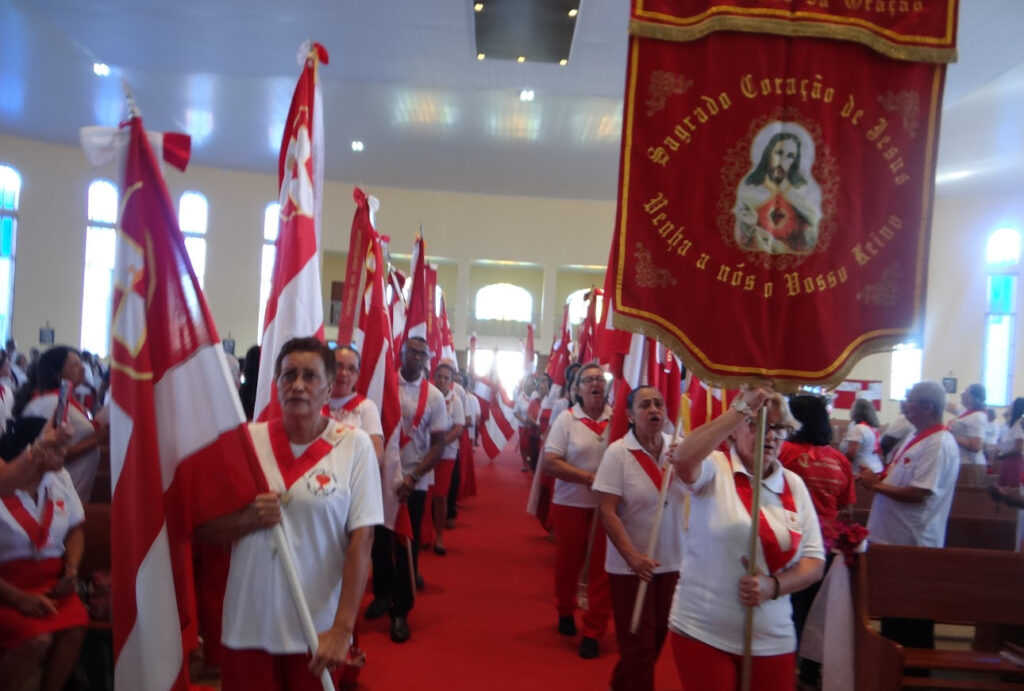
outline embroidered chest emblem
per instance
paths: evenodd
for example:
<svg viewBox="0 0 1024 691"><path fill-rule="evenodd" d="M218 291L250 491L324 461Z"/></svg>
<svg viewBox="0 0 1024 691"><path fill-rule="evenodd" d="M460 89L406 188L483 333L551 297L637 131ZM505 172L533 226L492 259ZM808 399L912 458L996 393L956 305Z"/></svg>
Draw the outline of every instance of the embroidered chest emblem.
<svg viewBox="0 0 1024 691"><path fill-rule="evenodd" d="M331 471L321 468L317 468L310 472L306 477L307 488L312 495L319 497L326 497L334 493L337 487L336 477Z"/></svg>

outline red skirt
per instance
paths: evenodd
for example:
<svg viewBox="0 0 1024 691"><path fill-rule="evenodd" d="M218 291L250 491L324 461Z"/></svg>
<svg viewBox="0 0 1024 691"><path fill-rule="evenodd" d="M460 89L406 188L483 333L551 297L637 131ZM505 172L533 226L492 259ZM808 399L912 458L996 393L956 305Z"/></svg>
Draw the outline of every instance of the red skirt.
<svg viewBox="0 0 1024 691"><path fill-rule="evenodd" d="M57 614L44 617L27 617L11 606L0 605L0 649L7 650L19 647L30 640L44 634L88 625L88 614L77 593L72 593L56 600ZM0 564L0 578L19 589L31 593L48 593L58 582L63 572L63 561L59 557L41 560L25 559L8 561Z"/></svg>

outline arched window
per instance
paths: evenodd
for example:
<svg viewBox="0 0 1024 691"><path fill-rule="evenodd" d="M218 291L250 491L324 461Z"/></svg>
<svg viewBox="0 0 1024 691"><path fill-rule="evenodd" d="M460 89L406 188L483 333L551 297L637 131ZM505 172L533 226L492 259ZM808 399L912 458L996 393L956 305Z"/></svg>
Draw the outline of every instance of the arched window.
<svg viewBox="0 0 1024 691"><path fill-rule="evenodd" d="M201 287L205 286L204 282L206 259L206 236L208 217L208 203L206 197L198 191L190 190L183 193L180 198L178 215L180 228L191 263Z"/></svg>
<svg viewBox="0 0 1024 691"><path fill-rule="evenodd" d="M1000 406L1008 405L1012 396L1013 361L1019 269L1021 252L1021 233L1013 228L1001 228L989 234L986 250L987 275L986 296L986 317L983 366L983 383L986 389L986 404Z"/></svg>
<svg viewBox="0 0 1024 691"><path fill-rule="evenodd" d="M489 284L478 290L475 301L475 318L481 320L485 319L524 322L530 322L532 318L532 307L533 299L529 291L521 287L506 283Z"/></svg>
<svg viewBox="0 0 1024 691"><path fill-rule="evenodd" d="M263 227L263 238L260 271L259 318L257 329L257 343L261 342L264 326L264 320L267 302L269 298L274 265L279 224L280 202L270 202L265 208Z"/></svg>
<svg viewBox="0 0 1024 691"><path fill-rule="evenodd" d="M917 343L902 343L895 347L892 354L890 378L890 400L903 400L908 389L921 380L922 374L922 349Z"/></svg>
<svg viewBox="0 0 1024 691"><path fill-rule="evenodd" d="M583 322L586 317L588 306L586 298L589 289L580 289L570 294L567 299L567 303L569 306L569 321L570 325L577 325Z"/></svg>
<svg viewBox="0 0 1024 691"><path fill-rule="evenodd" d="M111 305L116 247L116 226L118 211L118 189L110 180L96 179L88 187L85 261L82 305L81 348L105 358L109 354Z"/></svg>
<svg viewBox="0 0 1024 691"><path fill-rule="evenodd" d="M16 239L21 182L21 176L15 168L0 164L0 343L5 343L11 334L11 325L13 306L13 297Z"/></svg>

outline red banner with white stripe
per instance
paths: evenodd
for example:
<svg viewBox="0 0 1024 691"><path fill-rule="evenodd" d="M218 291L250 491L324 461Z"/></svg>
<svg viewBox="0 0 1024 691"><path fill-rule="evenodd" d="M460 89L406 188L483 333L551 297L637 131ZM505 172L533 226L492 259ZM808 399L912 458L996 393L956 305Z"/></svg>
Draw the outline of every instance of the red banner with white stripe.
<svg viewBox="0 0 1024 691"><path fill-rule="evenodd" d="M497 359L495 355L488 376L477 379L475 391L487 415L481 415L480 435L483 448L489 459L494 459L509 442L514 434L512 402L507 399L501 387L497 372Z"/></svg>
<svg viewBox="0 0 1024 691"><path fill-rule="evenodd" d="M323 340L324 334L320 268L320 211L322 204L323 172L323 109L318 77L318 65L328 63L328 52L318 43L304 45L301 53L303 68L294 93L284 131L279 161L279 226L270 292L264 318L261 355L254 416L261 421L281 417L273 373L275 359L282 345L291 338L312 336Z"/></svg>
<svg viewBox="0 0 1024 691"><path fill-rule="evenodd" d="M193 526L247 505L258 491L265 491L240 405L214 323L187 254L168 193L139 117L131 119L114 276L111 382L112 568L114 675L116 689L188 689L187 653L197 642L190 536Z"/></svg>

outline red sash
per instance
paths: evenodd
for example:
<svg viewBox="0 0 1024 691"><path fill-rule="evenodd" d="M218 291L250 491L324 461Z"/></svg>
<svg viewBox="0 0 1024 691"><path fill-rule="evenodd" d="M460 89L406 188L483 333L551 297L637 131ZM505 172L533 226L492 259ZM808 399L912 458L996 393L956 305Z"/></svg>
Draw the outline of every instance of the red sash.
<svg viewBox="0 0 1024 691"><path fill-rule="evenodd" d="M429 384L425 377L422 377L416 410L410 427L410 431L416 430L422 421L428 398L428 394ZM411 435L407 435L403 426L400 432L400 448L404 448L412 439Z"/></svg>
<svg viewBox="0 0 1024 691"><path fill-rule="evenodd" d="M919 432L910 441L893 459L883 471L882 478L886 477L889 473L904 457L913 446L936 433L946 430L948 428L940 423ZM910 460L908 457L904 462L909 464Z"/></svg>
<svg viewBox="0 0 1024 691"><path fill-rule="evenodd" d="M630 449L630 452L653 483L656 489L660 492L662 477L657 465L650 455L644 449Z"/></svg>
<svg viewBox="0 0 1024 691"><path fill-rule="evenodd" d="M95 429L99 429L99 424L93 420L92 416L73 395L73 391L69 391L67 399L67 404L72 407L76 408ZM59 397L59 389L52 389L42 392L38 392L32 396L32 400L44 395L52 394ZM67 421L67 409L65 409L65 417L61 422Z"/></svg>
<svg viewBox="0 0 1024 691"><path fill-rule="evenodd" d="M347 412L352 412L360 404L366 399L362 394L356 393L348 402L343 405L341 409Z"/></svg>
<svg viewBox="0 0 1024 691"><path fill-rule="evenodd" d="M983 412L979 410L968 410L963 413L957 416L957 418L951 422L947 426L946 424L946 429L952 430L952 424L959 420L960 420L970 415L979 412Z"/></svg>
<svg viewBox="0 0 1024 691"><path fill-rule="evenodd" d="M333 449L333 445L321 436L310 444L300 457L295 458L293 451L282 421L277 419L269 423L268 430L271 447L286 488L290 487L309 470L321 460Z"/></svg>
<svg viewBox="0 0 1024 691"><path fill-rule="evenodd" d="M773 573L785 567L792 558L800 544L802 537L802 533L793 529L796 522L796 509L795 502L788 483L783 475L783 492L781 496L782 505L787 517L787 527L790 534L791 542L789 550L782 550L776 534L769 524L762 508L759 515L758 532L769 573ZM733 473L737 493L749 514L751 509L752 501L752 490L749 476L741 472Z"/></svg>
<svg viewBox="0 0 1024 691"><path fill-rule="evenodd" d="M864 422L856 423L865 427L866 427L874 432L875 443L874 446L874 453L881 458L880 436L877 430L870 425Z"/></svg>
<svg viewBox="0 0 1024 691"><path fill-rule="evenodd" d="M8 510L29 537L37 551L41 550L47 543L49 539L49 534L52 523L54 511L54 502L44 494L45 500L42 522L38 522L28 511L17 496L6 496L2 497L3 502Z"/></svg>
<svg viewBox="0 0 1024 691"><path fill-rule="evenodd" d="M610 423L609 418L602 421L596 421L586 416L581 418L574 418L576 419L591 430L600 438Z"/></svg>

